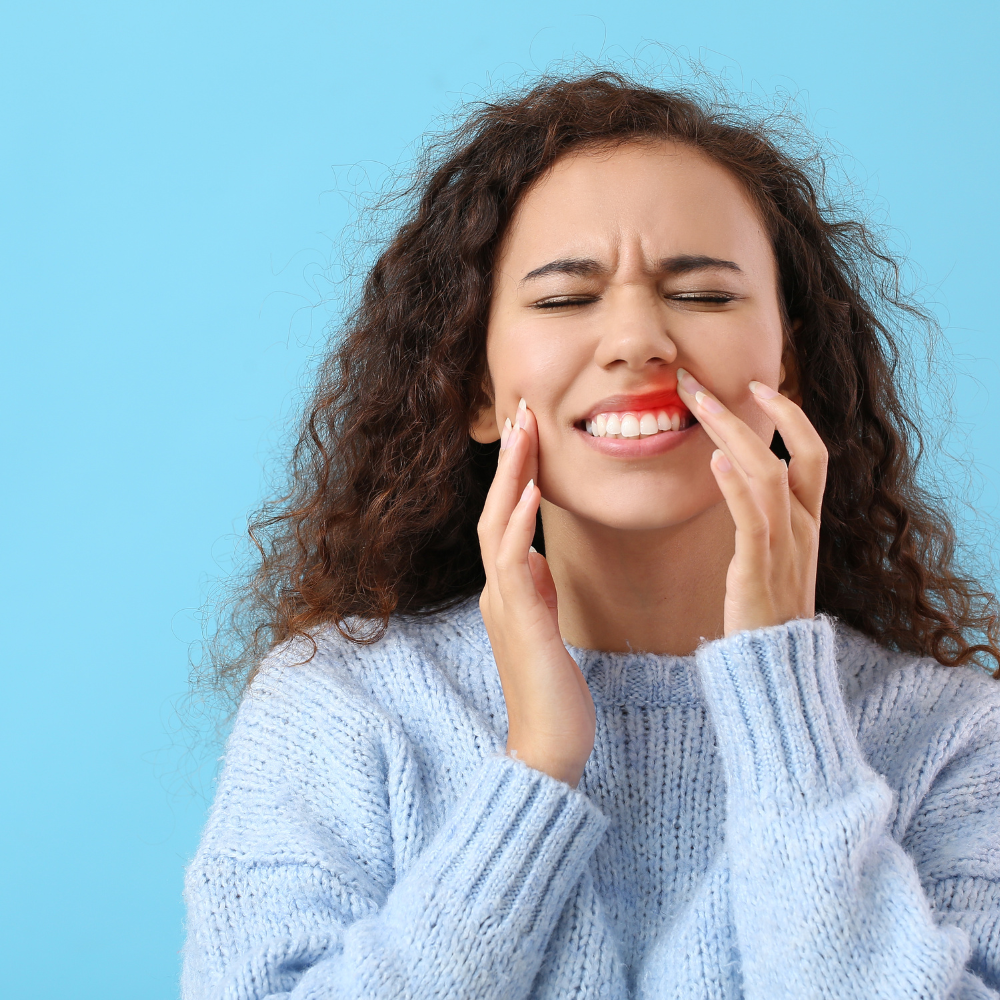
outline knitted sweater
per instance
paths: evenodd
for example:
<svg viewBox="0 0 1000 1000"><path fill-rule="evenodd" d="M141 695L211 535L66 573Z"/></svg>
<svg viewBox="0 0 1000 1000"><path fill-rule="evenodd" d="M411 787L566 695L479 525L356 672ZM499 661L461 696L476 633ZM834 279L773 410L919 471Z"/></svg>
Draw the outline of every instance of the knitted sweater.
<svg viewBox="0 0 1000 1000"><path fill-rule="evenodd" d="M323 630L312 660L300 641L270 655L237 714L209 821L186 877L188 930L181 987L184 1000L278 1000L605 998L981 1000L1000 996L1000 684L975 667L955 668L890 652L827 618L796 621L703 644L693 657L606 653L569 648L588 681L598 714L595 746L577 790L504 754L507 718L501 688L478 606L473 600L435 619L394 622L380 643L359 647Z"/></svg>

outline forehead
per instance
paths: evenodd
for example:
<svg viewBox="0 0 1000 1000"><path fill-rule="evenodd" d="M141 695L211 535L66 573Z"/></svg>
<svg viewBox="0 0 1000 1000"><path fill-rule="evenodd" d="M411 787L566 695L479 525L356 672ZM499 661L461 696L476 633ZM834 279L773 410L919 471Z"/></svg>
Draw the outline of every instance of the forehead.
<svg viewBox="0 0 1000 1000"><path fill-rule="evenodd" d="M538 257L583 253L612 261L632 247L654 260L677 253L702 254L740 262L747 270L760 269L773 277L773 251L761 218L740 182L728 170L695 149L672 142L660 141L600 150L575 151L563 157L523 195L505 237L499 260L501 267L520 266Z"/></svg>

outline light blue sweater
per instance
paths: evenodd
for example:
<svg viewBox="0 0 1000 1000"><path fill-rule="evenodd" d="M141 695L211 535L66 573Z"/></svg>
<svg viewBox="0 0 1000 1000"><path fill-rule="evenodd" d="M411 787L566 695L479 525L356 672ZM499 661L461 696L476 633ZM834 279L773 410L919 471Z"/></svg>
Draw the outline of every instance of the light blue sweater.
<svg viewBox="0 0 1000 1000"><path fill-rule="evenodd" d="M504 755L507 715L479 607L472 601L438 619L395 623L381 643L356 647L327 629L311 662L295 667L304 647L286 646L268 658L237 715L210 819L186 877L188 924L182 986L184 999L259 1000L609 998L700 998L887 1000L1000 998L1000 684L976 668L953 668L893 653L826 619L802 620L705 644L691 658L572 650L587 678L597 709L596 745L577 790Z"/></svg>

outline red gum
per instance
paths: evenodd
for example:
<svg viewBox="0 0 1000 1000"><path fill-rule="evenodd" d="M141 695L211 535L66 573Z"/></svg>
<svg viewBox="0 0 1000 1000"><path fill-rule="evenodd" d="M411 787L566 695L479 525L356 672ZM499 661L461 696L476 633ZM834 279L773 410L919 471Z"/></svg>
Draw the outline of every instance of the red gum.
<svg viewBox="0 0 1000 1000"><path fill-rule="evenodd" d="M593 420L599 414L615 413L621 416L631 412L637 416L644 412L651 412L655 414L660 411L677 412L683 416L691 411L682 401L675 390L629 396L625 395L610 397L598 403L581 421Z"/></svg>

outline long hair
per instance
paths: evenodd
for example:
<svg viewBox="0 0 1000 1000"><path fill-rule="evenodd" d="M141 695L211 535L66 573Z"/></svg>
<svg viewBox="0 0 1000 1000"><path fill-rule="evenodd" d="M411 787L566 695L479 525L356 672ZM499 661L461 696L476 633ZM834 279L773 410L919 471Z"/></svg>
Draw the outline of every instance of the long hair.
<svg viewBox="0 0 1000 1000"><path fill-rule="evenodd" d="M356 643L378 641L393 614L430 615L478 593L486 582L475 531L495 465L495 451L469 439L470 417L487 402L484 386L486 331L495 253L517 205L534 181L571 149L667 139L699 150L738 177L765 221L775 252L784 307L795 328L792 345L798 363L803 408L829 449L829 471L822 512L816 607L891 648L935 658L948 666L991 661L1000 677L996 606L993 594L956 569L956 537L948 515L917 482L920 433L904 402L900 374L902 333L910 323L934 327L931 316L900 293L899 265L864 223L828 209L821 168L787 151L767 122L686 91L666 91L638 84L613 71L540 81L528 90L474 106L421 177L414 206L367 274L359 299L322 364L291 460L288 490L253 517L249 531L260 557L208 649L216 683L239 694L273 644L331 624Z"/></svg>

